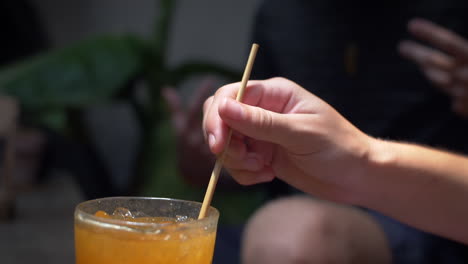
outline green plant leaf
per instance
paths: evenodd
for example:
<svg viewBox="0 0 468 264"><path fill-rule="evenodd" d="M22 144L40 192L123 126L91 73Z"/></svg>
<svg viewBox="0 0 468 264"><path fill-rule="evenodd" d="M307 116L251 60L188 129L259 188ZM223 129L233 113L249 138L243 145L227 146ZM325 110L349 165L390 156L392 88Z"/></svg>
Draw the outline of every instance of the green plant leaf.
<svg viewBox="0 0 468 264"><path fill-rule="evenodd" d="M81 107L101 102L108 99L114 95L139 71L141 64L138 47L130 36L123 37L102 37L94 39L60 50L47 53L8 67L0 72L0 92L17 98L24 107L31 110L46 109L62 109L68 107Z"/></svg>

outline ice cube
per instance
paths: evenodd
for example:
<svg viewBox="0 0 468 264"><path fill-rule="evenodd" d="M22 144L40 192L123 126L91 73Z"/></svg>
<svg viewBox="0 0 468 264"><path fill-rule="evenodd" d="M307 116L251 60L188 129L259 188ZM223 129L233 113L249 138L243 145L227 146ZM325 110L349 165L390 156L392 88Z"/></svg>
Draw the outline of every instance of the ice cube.
<svg viewBox="0 0 468 264"><path fill-rule="evenodd" d="M115 209L112 215L114 217L118 219L134 218L130 210L126 208L120 207L119 207Z"/></svg>

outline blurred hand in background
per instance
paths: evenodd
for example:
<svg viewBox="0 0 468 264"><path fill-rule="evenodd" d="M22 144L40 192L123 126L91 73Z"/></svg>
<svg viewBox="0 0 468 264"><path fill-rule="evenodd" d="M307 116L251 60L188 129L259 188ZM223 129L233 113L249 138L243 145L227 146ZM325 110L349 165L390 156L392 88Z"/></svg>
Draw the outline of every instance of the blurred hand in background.
<svg viewBox="0 0 468 264"><path fill-rule="evenodd" d="M452 106L454 111L463 117L468 118L468 41L462 37L451 31L424 19L414 19L408 23L408 29L412 35L421 40L428 43L434 47L426 46L413 41L406 40L401 42L399 46L399 51L402 55L418 64L426 77L435 85L440 88L452 98Z"/></svg>
<svg viewBox="0 0 468 264"><path fill-rule="evenodd" d="M202 131L202 108L204 101L215 88L215 81L210 78L204 80L201 84L193 93L185 106L180 92L171 87L164 88L162 94L169 108L171 115L171 122L176 136L177 152L177 160L179 169L182 176L186 181L192 185L205 187L209 179L214 163L215 156L211 154L208 147L205 143Z"/></svg>

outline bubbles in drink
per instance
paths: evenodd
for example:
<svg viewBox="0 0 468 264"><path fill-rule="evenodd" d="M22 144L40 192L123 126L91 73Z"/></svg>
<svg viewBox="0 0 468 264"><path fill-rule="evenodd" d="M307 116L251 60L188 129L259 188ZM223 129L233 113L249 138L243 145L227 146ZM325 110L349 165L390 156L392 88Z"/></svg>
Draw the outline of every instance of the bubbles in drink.
<svg viewBox="0 0 468 264"><path fill-rule="evenodd" d="M176 215L176 222L185 222L189 221L189 217L188 216L180 215Z"/></svg>
<svg viewBox="0 0 468 264"><path fill-rule="evenodd" d="M112 214L108 214L103 211L96 211L95 216L106 218L110 218L114 219L127 221L131 222L150 223L154 223L163 225L167 225L180 223L184 223L194 221L194 219L189 217L185 215L177 215L174 217L157 217L150 216L140 211L131 211L127 208L119 207L114 210ZM183 229L186 227L176 226L172 227L175 228L179 228ZM154 233L160 234L162 231L160 230Z"/></svg>

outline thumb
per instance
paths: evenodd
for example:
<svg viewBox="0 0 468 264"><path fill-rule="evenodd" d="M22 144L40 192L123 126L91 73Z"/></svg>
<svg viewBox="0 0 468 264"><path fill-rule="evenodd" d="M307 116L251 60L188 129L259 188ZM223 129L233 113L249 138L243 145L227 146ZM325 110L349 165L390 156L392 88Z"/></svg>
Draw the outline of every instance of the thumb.
<svg viewBox="0 0 468 264"><path fill-rule="evenodd" d="M292 140L291 134L294 123L292 119L288 119L286 115L273 112L257 107L240 103L230 98L226 98L219 106L219 115L228 126L240 133L244 135L258 140L265 141L281 145L288 145L287 143Z"/></svg>

